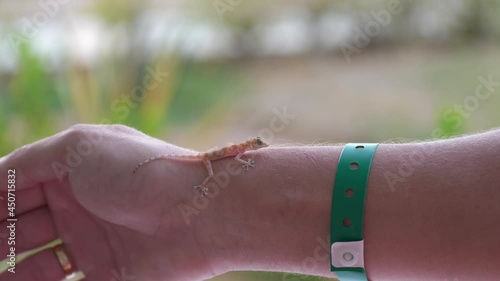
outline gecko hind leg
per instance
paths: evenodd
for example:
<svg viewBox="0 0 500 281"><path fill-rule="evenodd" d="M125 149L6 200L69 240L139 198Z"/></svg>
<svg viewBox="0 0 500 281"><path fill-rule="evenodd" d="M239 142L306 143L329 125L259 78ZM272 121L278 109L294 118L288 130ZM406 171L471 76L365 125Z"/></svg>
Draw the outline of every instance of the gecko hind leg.
<svg viewBox="0 0 500 281"><path fill-rule="evenodd" d="M233 159L236 161L241 164L242 164L242 169L247 170L249 170L249 168L254 167L255 162L253 160L249 159L250 160L245 160L241 159L241 157L243 154L244 153L240 153Z"/></svg>
<svg viewBox="0 0 500 281"><path fill-rule="evenodd" d="M208 189L206 186L206 185L210 179L214 176L214 173L211 165L211 161L209 160L204 160L203 162L208 172L208 176L205 179L202 184L194 186L194 188L197 192L203 196L206 196L208 193Z"/></svg>
<svg viewBox="0 0 500 281"><path fill-rule="evenodd" d="M208 193L208 188L205 186L201 185L197 185L195 186L194 187L194 188L198 194L200 194L202 196L206 196Z"/></svg>

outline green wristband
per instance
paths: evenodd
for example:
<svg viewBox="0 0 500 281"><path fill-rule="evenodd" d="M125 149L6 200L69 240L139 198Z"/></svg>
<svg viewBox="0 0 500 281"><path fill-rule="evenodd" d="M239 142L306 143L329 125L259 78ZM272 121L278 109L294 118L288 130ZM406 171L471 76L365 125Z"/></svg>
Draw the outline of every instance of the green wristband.
<svg viewBox="0 0 500 281"><path fill-rule="evenodd" d="M340 281L368 281L364 267L363 238L363 224L365 200L371 163L378 144L364 143L349 143L344 148L341 154L339 161L335 179L332 202L330 235L331 257L331 271L335 272Z"/></svg>

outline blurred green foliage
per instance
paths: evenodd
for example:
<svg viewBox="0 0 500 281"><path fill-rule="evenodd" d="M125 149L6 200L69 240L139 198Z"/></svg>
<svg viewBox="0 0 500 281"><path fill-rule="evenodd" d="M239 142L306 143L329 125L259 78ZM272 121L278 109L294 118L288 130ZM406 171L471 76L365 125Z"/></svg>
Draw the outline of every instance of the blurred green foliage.
<svg viewBox="0 0 500 281"><path fill-rule="evenodd" d="M19 72L13 75L9 84L6 94L0 96L1 100L0 122L1 132L12 132L13 127L19 126L25 131L20 135L8 135L11 137L6 137L0 138L0 154L4 154L20 144L16 142L26 143L41 138L55 131L54 124L61 112L62 105L56 93L56 87L55 82L51 74L46 70L42 61L32 53L28 45L24 44L19 49L18 54Z"/></svg>
<svg viewBox="0 0 500 281"><path fill-rule="evenodd" d="M235 100L241 96L241 94L246 92L245 81L243 75L239 73L236 66L228 64L195 64L188 62L179 65L179 70L183 75L179 79L178 84L175 91L182 94L175 95L172 104L171 109L168 113L168 119L175 124L185 125L198 120L211 108L223 99L231 99Z"/></svg>
<svg viewBox="0 0 500 281"><path fill-rule="evenodd" d="M221 63L195 64L186 59L171 57L158 58L156 64L145 62L135 63L105 62L93 71L77 65L67 64L68 73L54 73L44 64L43 59L34 54L29 45L23 44L18 53L18 71L9 77L5 94L0 95L0 130L5 137L0 138L0 155L4 155L23 144L29 143L56 133L74 123L118 123L132 126L152 135L166 137L169 128L177 126L188 126L203 119L206 114L220 103L230 103L235 97L245 93L245 83L237 67ZM142 100L136 102L132 97L134 93L134 88L142 85L145 76L157 67L162 71L168 73L167 77L150 90L144 91Z"/></svg>

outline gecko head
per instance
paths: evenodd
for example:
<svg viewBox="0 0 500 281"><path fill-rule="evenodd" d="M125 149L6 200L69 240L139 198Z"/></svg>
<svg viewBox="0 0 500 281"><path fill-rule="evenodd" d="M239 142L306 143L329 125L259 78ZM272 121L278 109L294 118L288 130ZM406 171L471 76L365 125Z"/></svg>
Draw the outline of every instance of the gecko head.
<svg viewBox="0 0 500 281"><path fill-rule="evenodd" d="M251 149L256 150L262 148L267 147L270 145L264 141L259 137L255 137L257 138L253 138L248 141L249 146Z"/></svg>

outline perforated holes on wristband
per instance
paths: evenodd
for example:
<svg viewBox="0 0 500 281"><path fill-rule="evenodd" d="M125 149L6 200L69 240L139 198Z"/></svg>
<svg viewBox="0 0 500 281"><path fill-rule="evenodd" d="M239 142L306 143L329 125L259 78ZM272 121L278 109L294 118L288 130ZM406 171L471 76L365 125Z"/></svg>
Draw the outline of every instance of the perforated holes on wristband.
<svg viewBox="0 0 500 281"><path fill-rule="evenodd" d="M359 164L357 162L354 162L350 163L350 169L353 170L357 170L359 168ZM354 148L356 149L364 149L364 146L363 145L359 145Z"/></svg>
<svg viewBox="0 0 500 281"><path fill-rule="evenodd" d="M352 198L350 197L354 196L354 189L350 188L349 188L345 190L345 196L348 198Z"/></svg>
<svg viewBox="0 0 500 281"><path fill-rule="evenodd" d="M349 166L351 170L357 170L359 168L359 164L357 162L353 162L349 164L351 165Z"/></svg>
<svg viewBox="0 0 500 281"><path fill-rule="evenodd" d="M348 198L352 197L354 194L354 190L351 188L349 188L345 190L345 196ZM347 228L348 226L349 228L352 223L351 220L349 218L345 218L342 223L343 223L343 226Z"/></svg>
<svg viewBox="0 0 500 281"><path fill-rule="evenodd" d="M354 189L350 188L349 188L345 190L345 193L344 193L347 198L351 198L354 194ZM342 223L343 223L343 226L346 227L346 228L351 226L352 222L350 218L345 218ZM356 162L351 162L349 168L352 170L356 170L359 168L359 164ZM356 146L356 149L362 149L365 147L363 146Z"/></svg>

